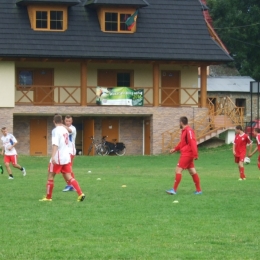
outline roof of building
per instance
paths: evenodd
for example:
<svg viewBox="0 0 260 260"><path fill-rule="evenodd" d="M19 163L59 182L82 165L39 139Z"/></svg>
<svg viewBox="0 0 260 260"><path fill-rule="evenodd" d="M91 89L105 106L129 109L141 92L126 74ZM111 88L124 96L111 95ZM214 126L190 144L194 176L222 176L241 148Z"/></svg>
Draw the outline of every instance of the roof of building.
<svg viewBox="0 0 260 260"><path fill-rule="evenodd" d="M208 77L207 80L207 91L210 92L250 92L250 82L255 80L254 79L248 76L223 76L219 77ZM200 77L199 79L199 86L200 84Z"/></svg>
<svg viewBox="0 0 260 260"><path fill-rule="evenodd" d="M149 5L149 3L145 0L133 0L129 1L123 0L87 0L86 4L85 4L86 6L90 5L95 6L101 6L99 5L105 6L118 5L125 6L129 6L144 7Z"/></svg>
<svg viewBox="0 0 260 260"><path fill-rule="evenodd" d="M16 0L16 4L19 6L33 4L56 4L54 5L59 4L59 5L62 4L72 6L72 5L76 5L82 2L79 0Z"/></svg>
<svg viewBox="0 0 260 260"><path fill-rule="evenodd" d="M134 34L112 33L106 33L101 31L96 10L85 6L86 0L81 0L79 4L69 7L68 28L65 32L43 31L35 31L31 28L26 6L16 6L17 0L0 0L0 15L1 19L0 28L0 57L15 57L60 58L114 59L153 60L182 61L204 61L208 63L219 62L227 62L233 60L210 36L203 15L200 2L197 0L149 0L149 5L139 9L137 24L137 30ZM68 1L73 3L78 0L53 0L54 3ZM120 0L111 0L111 2L116 2ZM43 2L51 0L40 0Z"/></svg>

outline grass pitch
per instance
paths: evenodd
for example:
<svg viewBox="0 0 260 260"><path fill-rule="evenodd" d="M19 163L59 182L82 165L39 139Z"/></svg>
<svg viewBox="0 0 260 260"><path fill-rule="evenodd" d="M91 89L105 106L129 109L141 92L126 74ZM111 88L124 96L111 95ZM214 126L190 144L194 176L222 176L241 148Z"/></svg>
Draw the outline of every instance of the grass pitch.
<svg viewBox="0 0 260 260"><path fill-rule="evenodd" d="M30 259L34 260L54 259L168 259L260 259L259 240L260 188L259 171L256 164L257 156L251 158L251 164L245 166L247 181L238 181L238 170L233 158L231 146L223 146L215 149L201 149L196 167L201 179L203 195L193 195L194 185L187 171L184 171L183 178L178 190L178 194L174 196L166 195L165 190L172 187L175 167L180 154L162 156L86 157L76 157L74 165L75 175L87 197L83 203L76 202L77 196L76 192L61 192L65 185L62 176L56 176L53 198L53 202L38 202L45 193L46 175L49 157L39 157L19 156L19 163L27 168L27 176L23 177L19 170L13 169L15 180L8 180L6 172L0 176L1 209L0 214L0 259ZM176 199L180 203L172 203Z"/></svg>

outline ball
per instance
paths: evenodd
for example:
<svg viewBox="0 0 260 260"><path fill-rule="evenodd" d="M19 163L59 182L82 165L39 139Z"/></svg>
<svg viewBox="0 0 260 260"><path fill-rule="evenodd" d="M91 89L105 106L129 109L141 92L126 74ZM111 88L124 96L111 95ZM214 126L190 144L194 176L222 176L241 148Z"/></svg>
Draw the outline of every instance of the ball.
<svg viewBox="0 0 260 260"><path fill-rule="evenodd" d="M249 164L251 160L250 159L249 157L245 157L244 162L247 164Z"/></svg>

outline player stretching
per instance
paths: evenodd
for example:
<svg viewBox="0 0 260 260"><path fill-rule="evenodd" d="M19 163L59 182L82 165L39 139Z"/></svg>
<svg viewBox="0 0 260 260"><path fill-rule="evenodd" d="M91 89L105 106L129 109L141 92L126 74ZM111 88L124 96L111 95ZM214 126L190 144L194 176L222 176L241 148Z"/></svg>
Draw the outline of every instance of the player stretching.
<svg viewBox="0 0 260 260"><path fill-rule="evenodd" d="M177 193L177 189L182 177L182 171L187 168L189 172L192 177L195 184L196 189L195 194L202 194L201 188L200 185L200 180L199 176L196 171L194 164L194 159L197 160L198 158L197 142L195 136L193 129L191 129L188 125L188 121L187 117L181 117L180 120L180 128L182 129L181 138L181 139L178 145L174 148L170 150L170 154L180 150L181 155L178 163L175 170L176 174L175 177L175 181L172 189L166 191L167 193L171 195L175 195Z"/></svg>
<svg viewBox="0 0 260 260"><path fill-rule="evenodd" d="M242 126L241 125L237 125L235 129L236 134L233 146L233 153L235 157L235 163L239 164L238 165L240 176L239 180L246 180L246 177L244 171L244 160L246 156L246 146L249 145L250 145L250 150L249 155L251 152L252 146L252 142L249 136L243 132Z"/></svg>
<svg viewBox="0 0 260 260"><path fill-rule="evenodd" d="M75 142L76 138L76 133L77 135L76 129L72 124L73 120L71 116L66 114L64 122L65 123L64 127L66 128L69 133L69 144L71 160L71 167L73 167L73 161L76 154ZM75 191L73 187L69 185L65 185L67 186L63 189L64 192L71 191ZM71 174L73 178L75 177L73 171L73 169L71 173Z"/></svg>
<svg viewBox="0 0 260 260"><path fill-rule="evenodd" d="M13 167L21 170L23 174L23 176L26 176L26 172L25 168L20 166L17 162L17 152L15 148L14 148L17 143L17 141L15 137L11 134L7 132L7 128L6 127L2 127L1 130L3 135L1 138L3 145L1 154L3 155L4 153L4 161L7 171L9 175L9 179L14 179L11 168L10 167L10 163L12 163ZM3 169L2 172L3 174Z"/></svg>
<svg viewBox="0 0 260 260"><path fill-rule="evenodd" d="M254 134L256 137L256 143L257 141L256 147L254 151L247 156L249 157L253 156L258 150L258 168L260 171L260 130L259 128L255 128L254 130Z"/></svg>
<svg viewBox="0 0 260 260"><path fill-rule="evenodd" d="M69 133L64 127L62 123L62 115L55 115L54 117L55 131L52 131L53 136L52 137L52 153L51 162L49 165L48 178L46 186L46 196L39 201L52 201L52 194L54 186L54 178L57 173L62 173L64 178L70 186L71 185L76 190L79 195L77 201L83 201L85 198L84 192L83 194L78 183L71 175L71 162L68 143L69 143Z"/></svg>

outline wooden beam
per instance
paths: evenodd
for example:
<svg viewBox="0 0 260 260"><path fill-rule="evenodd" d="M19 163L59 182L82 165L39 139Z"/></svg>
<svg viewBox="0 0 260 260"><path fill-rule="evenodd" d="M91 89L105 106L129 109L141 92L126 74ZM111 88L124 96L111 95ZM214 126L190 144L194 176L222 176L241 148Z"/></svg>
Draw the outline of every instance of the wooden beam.
<svg viewBox="0 0 260 260"><path fill-rule="evenodd" d="M154 63L153 66L153 106L158 107L159 105L159 65L158 63Z"/></svg>
<svg viewBox="0 0 260 260"><path fill-rule="evenodd" d="M82 63L81 61L81 106L86 106L87 104L87 62L83 61Z"/></svg>
<svg viewBox="0 0 260 260"><path fill-rule="evenodd" d="M207 107L207 66L203 65L202 67L201 65L200 72L200 95L201 103L201 107Z"/></svg>

